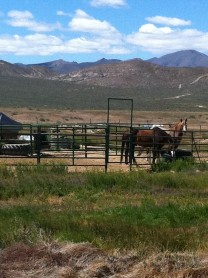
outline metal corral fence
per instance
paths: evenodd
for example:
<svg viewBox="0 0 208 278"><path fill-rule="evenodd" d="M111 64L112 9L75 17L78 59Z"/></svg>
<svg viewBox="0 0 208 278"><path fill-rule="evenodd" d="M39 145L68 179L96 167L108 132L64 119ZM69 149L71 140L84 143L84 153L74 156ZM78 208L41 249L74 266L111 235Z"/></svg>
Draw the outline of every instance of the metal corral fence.
<svg viewBox="0 0 208 278"><path fill-rule="evenodd" d="M113 124L99 123L97 124L79 124L57 125L22 125L15 131L13 126L0 126L0 164L9 165L29 165L33 166L41 164L54 166L54 164L62 165L75 170L81 170L94 167L102 168L106 171L113 169L117 170L122 169L131 169L135 166L132 160L128 166L124 162L120 163L121 147L122 136L125 131L130 134L132 127L124 124ZM168 161L180 158L184 159L191 156L197 163L208 162L208 131L201 128L198 130L189 130L184 133L177 152L177 157L173 157L169 155L164 147L163 156L164 161ZM149 168L151 163L151 153L144 151L140 153L140 148L136 145L135 152L135 157L139 167ZM138 125L133 127L139 129L146 129L150 126ZM130 150L131 148L131 138L129 137Z"/></svg>

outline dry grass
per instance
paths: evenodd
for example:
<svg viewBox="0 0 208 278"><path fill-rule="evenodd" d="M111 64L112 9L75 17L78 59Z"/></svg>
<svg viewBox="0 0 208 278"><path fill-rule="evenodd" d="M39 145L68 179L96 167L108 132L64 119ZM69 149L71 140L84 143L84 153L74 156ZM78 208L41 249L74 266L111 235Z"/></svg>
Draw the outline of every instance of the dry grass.
<svg viewBox="0 0 208 278"><path fill-rule="evenodd" d="M29 246L22 244L13 245L1 251L0 256L0 278L21 278L25 277L30 278L34 277L45 278L88 278L92 277L131 278L153 278L151 277L166 278L170 277L181 278L208 277L208 256L204 254L198 255L198 260L193 254L185 253L170 253L168 252L151 256L147 258L140 258L139 255L129 254L122 255L120 254L114 255L105 253L88 243L82 243L76 244L70 243L63 245L57 243L43 244L43 243L36 246Z"/></svg>
<svg viewBox="0 0 208 278"><path fill-rule="evenodd" d="M11 117L15 120L27 124L34 124L38 123L42 124L57 123L65 124L70 123L92 123L107 122L107 111L95 110L75 110L43 109L21 108L5 108L1 107L0 111L6 114ZM174 123L181 118L188 118L188 124L189 128L196 128L201 125L206 126L208 122L208 113L204 112L180 112L178 111L174 112L170 112L138 111L134 111L133 116L133 122L136 124L141 124L149 122L149 123L160 124ZM116 123L123 122L130 123L130 111L110 111L109 121Z"/></svg>

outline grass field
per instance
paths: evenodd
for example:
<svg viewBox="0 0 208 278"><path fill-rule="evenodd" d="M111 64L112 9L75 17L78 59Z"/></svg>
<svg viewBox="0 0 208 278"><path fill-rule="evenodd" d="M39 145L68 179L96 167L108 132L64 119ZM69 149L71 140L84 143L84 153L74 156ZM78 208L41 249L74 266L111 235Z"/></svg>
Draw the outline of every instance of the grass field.
<svg viewBox="0 0 208 278"><path fill-rule="evenodd" d="M31 271L40 277L44 277L46 269L52 271L48 264L41 267L44 273L40 274L31 261L46 260L53 258L55 264L63 267L67 276L55 276L59 277L114 277L112 273L120 273L120 277L144 277L137 274L148 273L149 277L169 277L170 273L190 271L202 264L200 257L207 258L208 248L208 236L207 232L208 220L208 200L207 195L208 175L206 163L202 165L196 165L192 163L178 161L167 171L161 171L162 167L153 173L142 171L126 173L107 173L100 172L66 173L65 167L54 165L51 169L43 165L32 169L25 166L17 166L16 169L4 166L0 166L0 247L3 253L0 257L0 267L7 272L0 272L2 276L18 266L24 273L31 269L27 277L32 277ZM72 264L70 270L66 263L71 257L65 253L61 255L61 248L70 251L75 260L82 260L82 266L79 270ZM102 264L103 276L92 276L96 274L86 274L86 255L89 260L88 264L91 268L91 272L99 271ZM121 266L128 256L129 264L124 270ZM150 272L160 269L158 276L151 276ZM137 273L131 276L125 276L127 271ZM115 270L115 261L116 260L120 270ZM167 269L167 264L171 264L173 268ZM151 260L151 269L149 264L146 260ZM205 276L192 276L196 277L207 277Z"/></svg>
<svg viewBox="0 0 208 278"><path fill-rule="evenodd" d="M36 170L19 166L16 171L12 172L2 165L0 171L1 178L0 193L0 223L1 227L0 242L1 248L19 241L30 242L38 242L40 233L49 240L70 241L77 242L88 241L105 250L119 249L124 250L137 250L137 252L164 251L186 251L207 250L207 235L206 228L208 224L208 206L207 193L208 175L206 171L196 172L191 165L184 167L189 169L184 170L181 166L179 172L158 172L151 174L142 171L129 173L104 173L98 172L76 173L66 173L63 167L54 165L52 169L48 170L43 166L37 168Z"/></svg>

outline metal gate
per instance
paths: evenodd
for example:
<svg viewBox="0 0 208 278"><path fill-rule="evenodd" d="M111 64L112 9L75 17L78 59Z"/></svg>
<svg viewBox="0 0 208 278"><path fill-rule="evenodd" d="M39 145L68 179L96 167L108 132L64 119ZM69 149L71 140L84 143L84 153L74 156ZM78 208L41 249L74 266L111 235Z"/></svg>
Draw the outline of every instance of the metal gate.
<svg viewBox="0 0 208 278"><path fill-rule="evenodd" d="M132 130L133 118L133 99L123 98L108 98L107 122L107 128L106 135L107 133L106 142L106 166L105 171L107 171L108 164L113 163L119 163L121 162L112 158L120 156L121 146L122 139L122 136L124 132L131 134ZM121 113L124 113L125 110L129 112L129 122L125 123L125 125L120 123L111 122L110 120L111 116L111 113L113 113L113 104L119 102L119 107L121 108ZM130 149L132 145L130 141ZM130 163L130 168L132 164L133 163ZM115 106L117 109L118 105ZM126 110L125 108L126 105Z"/></svg>

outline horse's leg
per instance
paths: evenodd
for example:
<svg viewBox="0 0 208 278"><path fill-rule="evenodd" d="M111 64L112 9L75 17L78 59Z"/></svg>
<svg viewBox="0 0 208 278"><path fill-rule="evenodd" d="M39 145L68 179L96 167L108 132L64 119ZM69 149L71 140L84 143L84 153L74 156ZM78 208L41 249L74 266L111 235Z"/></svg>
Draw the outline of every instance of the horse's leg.
<svg viewBox="0 0 208 278"><path fill-rule="evenodd" d="M156 160L160 158L160 149L156 148L155 147L152 151L152 165L151 163L152 167L152 171L153 170L155 169L156 161Z"/></svg>
<svg viewBox="0 0 208 278"><path fill-rule="evenodd" d="M121 152L120 163L122 163L123 159L123 153L125 144L124 141L124 135L122 136L121 147Z"/></svg>
<svg viewBox="0 0 208 278"><path fill-rule="evenodd" d="M154 148L152 151L152 161L151 166L152 170L154 170L156 157L156 152Z"/></svg>
<svg viewBox="0 0 208 278"><path fill-rule="evenodd" d="M133 163L136 164L137 164L137 162L135 156L135 141L132 146L132 157L131 155Z"/></svg>
<svg viewBox="0 0 208 278"><path fill-rule="evenodd" d="M147 148L146 152L147 156L146 157L146 162L147 160L150 164L151 162L151 157L152 159L151 150L150 148Z"/></svg>
<svg viewBox="0 0 208 278"><path fill-rule="evenodd" d="M136 155L140 156L145 150L146 152L146 161L151 162L151 153L150 148L148 148L146 149L140 146L138 147L139 151L138 149L138 154Z"/></svg>
<svg viewBox="0 0 208 278"><path fill-rule="evenodd" d="M123 161L123 156L124 150L124 148L126 153L125 145L126 147L127 144L126 139L127 141L126 136L124 133L122 137L121 148L121 152L120 163L124 162Z"/></svg>
<svg viewBox="0 0 208 278"><path fill-rule="evenodd" d="M138 146L138 152L137 156L140 156L142 154L143 150L144 149L140 146Z"/></svg>
<svg viewBox="0 0 208 278"><path fill-rule="evenodd" d="M160 161L161 155L161 149L160 147L157 151L157 160L160 164L161 159Z"/></svg>
<svg viewBox="0 0 208 278"><path fill-rule="evenodd" d="M135 156L135 148L137 144L137 138L135 133L134 133L130 135L129 147L130 151L130 163L132 163L137 165L137 162Z"/></svg>
<svg viewBox="0 0 208 278"><path fill-rule="evenodd" d="M126 142L125 155L125 164L128 164L129 160L129 142Z"/></svg>

